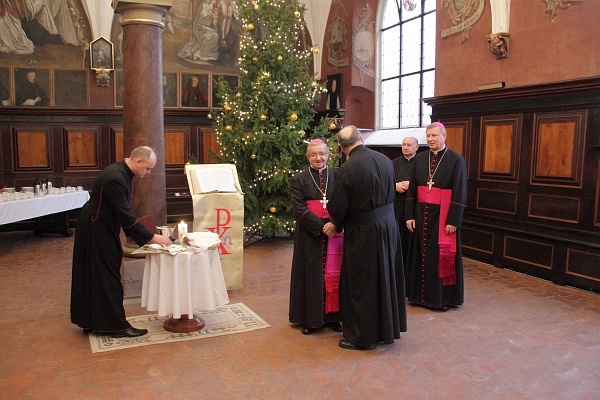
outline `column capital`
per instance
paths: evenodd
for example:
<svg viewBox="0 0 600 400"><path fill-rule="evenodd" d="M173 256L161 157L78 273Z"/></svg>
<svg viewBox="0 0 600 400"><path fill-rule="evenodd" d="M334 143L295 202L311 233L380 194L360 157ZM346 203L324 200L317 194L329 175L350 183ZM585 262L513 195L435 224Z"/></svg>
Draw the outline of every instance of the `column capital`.
<svg viewBox="0 0 600 400"><path fill-rule="evenodd" d="M123 18L121 22L122 26L133 24L142 25L154 25L164 29L163 18L172 6L174 0L113 0L112 5L116 13L122 14Z"/></svg>

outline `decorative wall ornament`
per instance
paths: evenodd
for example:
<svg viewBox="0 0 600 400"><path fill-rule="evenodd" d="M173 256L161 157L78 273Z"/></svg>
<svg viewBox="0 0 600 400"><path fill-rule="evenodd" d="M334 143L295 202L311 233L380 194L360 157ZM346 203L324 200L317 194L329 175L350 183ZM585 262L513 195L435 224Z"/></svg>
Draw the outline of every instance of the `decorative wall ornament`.
<svg viewBox="0 0 600 400"><path fill-rule="evenodd" d="M492 26L491 33L486 36L489 50L495 55L497 59L502 59L508 57L508 49L510 33L509 34L510 20L510 6L511 0L490 0L492 20Z"/></svg>
<svg viewBox="0 0 600 400"><path fill-rule="evenodd" d="M461 45L469 38L469 32L473 24L478 21L484 11L485 0L442 0L442 7L447 8L453 27L441 30L441 38L443 39L457 33L462 33Z"/></svg>
<svg viewBox="0 0 600 400"><path fill-rule="evenodd" d="M577 5L581 4L584 0L539 0L546 3L546 8L545 13L550 15L551 22L553 22L557 14L558 10L565 10L572 5Z"/></svg>
<svg viewBox="0 0 600 400"><path fill-rule="evenodd" d="M349 29L347 19L348 14L346 2L335 1L334 5L337 9L327 35L328 35L326 46L328 48L327 59L329 64L338 67L343 67L348 66L349 62L348 58L346 55L346 46L349 33Z"/></svg>
<svg viewBox="0 0 600 400"><path fill-rule="evenodd" d="M488 46L491 53L495 55L497 59L500 59L508 57L508 46L510 33L493 33L486 36L488 42Z"/></svg>
<svg viewBox="0 0 600 400"><path fill-rule="evenodd" d="M370 5L367 3L359 15L354 25L353 52L353 65L359 69L359 77L362 79L365 75L373 77L375 76L374 64L375 48L375 32L374 28L375 22L373 19Z"/></svg>
<svg viewBox="0 0 600 400"><path fill-rule="evenodd" d="M96 71L96 82L98 87L108 87L110 82L110 76L109 71L114 70L114 61L113 44L104 37L101 36L90 43L90 68Z"/></svg>

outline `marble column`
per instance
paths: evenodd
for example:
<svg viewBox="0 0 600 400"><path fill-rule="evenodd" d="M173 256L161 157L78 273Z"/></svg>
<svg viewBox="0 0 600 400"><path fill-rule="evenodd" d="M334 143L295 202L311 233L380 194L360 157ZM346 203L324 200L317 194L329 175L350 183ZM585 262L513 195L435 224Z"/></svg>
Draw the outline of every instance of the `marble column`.
<svg viewBox="0 0 600 400"><path fill-rule="evenodd" d="M122 14L123 42L123 109L124 155L127 156L136 146L145 145L153 148L157 157L157 163L150 176L141 179L135 177L132 204L134 210L138 216L152 215L156 225L166 225L166 188L165 163L162 70L162 34L164 29L163 18L171 7L172 1L157 0L139 1L115 0L112 5L116 12Z"/></svg>

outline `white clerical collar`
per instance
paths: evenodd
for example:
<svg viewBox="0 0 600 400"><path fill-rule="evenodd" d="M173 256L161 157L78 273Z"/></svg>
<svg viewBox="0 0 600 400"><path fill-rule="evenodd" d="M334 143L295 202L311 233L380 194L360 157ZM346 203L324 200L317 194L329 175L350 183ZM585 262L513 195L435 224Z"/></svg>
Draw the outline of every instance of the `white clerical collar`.
<svg viewBox="0 0 600 400"><path fill-rule="evenodd" d="M404 158L408 161L412 160L415 156L413 154L413 156L409 158L409 157L404 156Z"/></svg>
<svg viewBox="0 0 600 400"><path fill-rule="evenodd" d="M446 147L445 145L442 149L435 151L432 150L432 152L436 155L440 152L444 151L446 148Z"/></svg>

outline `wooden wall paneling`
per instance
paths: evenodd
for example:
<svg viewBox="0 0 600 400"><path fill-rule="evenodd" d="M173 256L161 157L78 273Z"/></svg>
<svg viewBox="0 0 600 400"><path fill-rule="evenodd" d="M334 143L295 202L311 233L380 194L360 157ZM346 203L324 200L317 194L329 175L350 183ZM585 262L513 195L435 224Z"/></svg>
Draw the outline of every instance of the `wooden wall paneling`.
<svg viewBox="0 0 600 400"><path fill-rule="evenodd" d="M598 159L596 163L596 174L595 197L594 222L593 226L600 228L600 147L597 152L598 156L597 155Z"/></svg>
<svg viewBox="0 0 600 400"><path fill-rule="evenodd" d="M164 131L165 143L165 170L167 177L167 196L175 196L177 197L189 194L189 187L185 170L185 165L188 159L189 155L193 153L191 142L190 126L167 126ZM172 211L173 205L169 205L169 209L168 213ZM168 203L173 203L173 200L168 197ZM177 214L181 213L178 210Z"/></svg>
<svg viewBox="0 0 600 400"><path fill-rule="evenodd" d="M64 172L73 172L89 170L90 171L101 171L100 151L101 147L100 137L101 133L99 127L71 126L65 126L63 129L63 141L64 147L63 151L64 167Z"/></svg>
<svg viewBox="0 0 600 400"><path fill-rule="evenodd" d="M518 193L514 191L502 190L487 188L477 188L477 194L476 209L515 215L517 211Z"/></svg>
<svg viewBox="0 0 600 400"><path fill-rule="evenodd" d="M202 155L201 163L217 163L217 160L212 157L211 151L217 154L219 153L219 146L216 133L213 127L202 127L200 131L199 135L202 139L201 147Z"/></svg>
<svg viewBox="0 0 600 400"><path fill-rule="evenodd" d="M504 259L515 261L514 266L524 265L551 270L553 266L554 254L555 249L553 244L536 240L531 240L520 237L509 235L504 236L504 248L503 255ZM507 261L506 265L511 265Z"/></svg>
<svg viewBox="0 0 600 400"><path fill-rule="evenodd" d="M175 168L182 169L184 166L191 151L190 146L190 132L189 127L169 127L164 129L165 155L165 168Z"/></svg>
<svg viewBox="0 0 600 400"><path fill-rule="evenodd" d="M541 218L545 220L552 220L578 224L580 217L579 219L581 203L581 199L577 197L570 197L554 195L549 195L534 193L529 193L529 204L528 217Z"/></svg>
<svg viewBox="0 0 600 400"><path fill-rule="evenodd" d="M109 163L113 163L117 161L125 158L124 151L124 139L123 126L111 126L110 130L111 130L110 152L112 156Z"/></svg>
<svg viewBox="0 0 600 400"><path fill-rule="evenodd" d="M462 247L472 250L478 253L483 253L483 257L486 261L490 261L493 254L495 234L491 231L479 229L469 226L463 226L461 229L461 237Z"/></svg>
<svg viewBox="0 0 600 400"><path fill-rule="evenodd" d="M53 156L52 152L53 148L52 131L52 126L44 125L46 126L12 126L12 143L14 159L13 172L41 171L52 171L53 167Z"/></svg>
<svg viewBox="0 0 600 400"><path fill-rule="evenodd" d="M481 130L479 160L479 179L484 180L518 182L519 178L519 171L522 130L522 115L510 115L506 116L484 116L481 120Z"/></svg>
<svg viewBox="0 0 600 400"><path fill-rule="evenodd" d="M462 155L467 166L467 177L469 177L471 168L470 163L471 151L470 153L471 133L471 118L466 119L462 118L458 119L454 118L444 119L442 122L446 128L447 135L445 144L454 151Z"/></svg>
<svg viewBox="0 0 600 400"><path fill-rule="evenodd" d="M585 139L585 122L587 118L587 111L583 110L555 113L537 113L535 117L533 137L533 148L531 174L531 185L558 185L574 187L581 187L581 180L583 168Z"/></svg>
<svg viewBox="0 0 600 400"><path fill-rule="evenodd" d="M600 285L600 247L597 252L585 251L571 248L567 250L566 265L567 281L570 275L572 280L574 277L583 278L588 280L591 279Z"/></svg>

